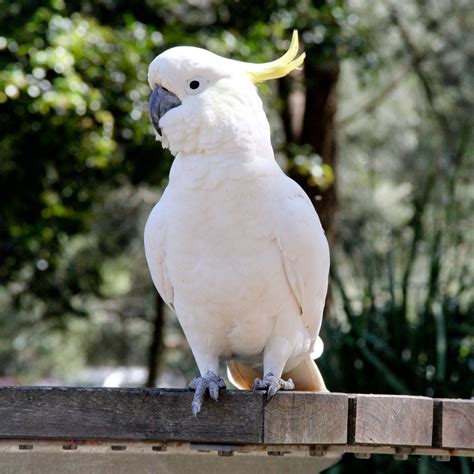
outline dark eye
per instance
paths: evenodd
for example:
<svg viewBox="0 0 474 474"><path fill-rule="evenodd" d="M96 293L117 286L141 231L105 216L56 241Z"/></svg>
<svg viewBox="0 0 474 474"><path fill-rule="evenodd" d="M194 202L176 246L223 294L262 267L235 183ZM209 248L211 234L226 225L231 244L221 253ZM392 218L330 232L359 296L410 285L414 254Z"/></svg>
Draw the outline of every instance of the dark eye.
<svg viewBox="0 0 474 474"><path fill-rule="evenodd" d="M190 78L186 83L186 89L189 95L190 94L197 94L201 92L206 86L208 84L208 80L205 78L200 76L196 76L198 77Z"/></svg>

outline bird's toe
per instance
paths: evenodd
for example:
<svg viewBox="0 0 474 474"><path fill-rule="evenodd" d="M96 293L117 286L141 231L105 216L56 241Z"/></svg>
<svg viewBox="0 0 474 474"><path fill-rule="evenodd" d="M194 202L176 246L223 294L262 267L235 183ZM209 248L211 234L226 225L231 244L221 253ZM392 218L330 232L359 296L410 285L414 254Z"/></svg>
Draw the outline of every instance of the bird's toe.
<svg viewBox="0 0 474 474"><path fill-rule="evenodd" d="M209 387L209 394L212 399L216 401L218 400L219 394L219 388L216 382L210 382Z"/></svg>
<svg viewBox="0 0 474 474"><path fill-rule="evenodd" d="M257 378L253 381L252 388L254 390L263 390L267 388L262 380L258 378Z"/></svg>
<svg viewBox="0 0 474 474"><path fill-rule="evenodd" d="M267 392L267 399L269 399L273 397L279 390L280 389L280 385L278 382L274 381L269 384Z"/></svg>
<svg viewBox="0 0 474 474"><path fill-rule="evenodd" d="M274 376L274 375L271 371L265 375L263 379L258 378L254 380L253 385L253 390L267 390L267 398L269 399L273 397L279 390L294 390L295 386L292 379L285 380L279 377Z"/></svg>
<svg viewBox="0 0 474 474"><path fill-rule="evenodd" d="M197 400L193 399L192 406L192 413L195 418L199 412L200 412L202 404L202 400Z"/></svg>
<svg viewBox="0 0 474 474"><path fill-rule="evenodd" d="M213 372L208 371L206 375L202 377L196 377L190 382L189 387L190 389L195 391L192 403L192 413L195 417L200 412L205 396L207 390L210 396L213 400L217 401L219 396L219 389L225 389L226 387L224 380Z"/></svg>

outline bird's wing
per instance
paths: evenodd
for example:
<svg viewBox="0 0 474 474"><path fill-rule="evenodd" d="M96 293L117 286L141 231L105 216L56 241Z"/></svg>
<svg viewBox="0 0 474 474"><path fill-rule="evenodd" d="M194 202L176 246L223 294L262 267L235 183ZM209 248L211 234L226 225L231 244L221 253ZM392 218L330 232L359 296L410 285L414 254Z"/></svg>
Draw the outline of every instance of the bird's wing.
<svg viewBox="0 0 474 474"><path fill-rule="evenodd" d="M165 258L166 256L165 244L166 234L166 214L165 193L159 203L155 206L150 215L146 224L144 234L145 254L154 284L165 303L173 309L174 291L170 280Z"/></svg>
<svg viewBox="0 0 474 474"><path fill-rule="evenodd" d="M320 328L327 290L329 267L329 250L326 238L318 216L309 198L298 184L288 177L285 183L285 196L282 201L277 215L277 240L281 253L283 265L290 288L299 306L304 323L312 340L316 339Z"/></svg>

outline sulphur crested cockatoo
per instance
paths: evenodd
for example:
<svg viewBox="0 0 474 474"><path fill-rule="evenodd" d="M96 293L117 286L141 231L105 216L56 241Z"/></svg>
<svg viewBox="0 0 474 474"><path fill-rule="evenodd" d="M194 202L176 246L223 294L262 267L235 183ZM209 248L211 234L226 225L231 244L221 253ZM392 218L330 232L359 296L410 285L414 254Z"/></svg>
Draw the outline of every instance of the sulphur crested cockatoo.
<svg viewBox="0 0 474 474"><path fill-rule="evenodd" d="M199 413L206 390L215 401L225 384L218 374L220 358L227 361L229 379L240 388L267 389L269 398L279 390L326 391L324 383L311 357L313 347L318 340L328 282L329 258L328 244L313 205L300 186L284 174L275 160L270 138L270 128L255 83L284 76L303 63L304 54L298 55L298 37L295 31L289 49L279 60L263 64L250 64L224 58L205 50L193 47L174 47L157 56L149 67L148 79L152 92L149 105L150 116L159 141L175 155L166 189L150 215L145 228L145 251L154 284L165 302L175 310L201 374L189 384L195 392L192 407L193 415Z"/></svg>

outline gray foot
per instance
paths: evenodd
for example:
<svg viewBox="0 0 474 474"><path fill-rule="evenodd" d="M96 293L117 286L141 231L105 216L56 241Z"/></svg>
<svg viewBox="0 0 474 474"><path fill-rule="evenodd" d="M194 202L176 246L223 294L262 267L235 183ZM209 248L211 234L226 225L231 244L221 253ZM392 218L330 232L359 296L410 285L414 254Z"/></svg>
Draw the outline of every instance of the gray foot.
<svg viewBox="0 0 474 474"><path fill-rule="evenodd" d="M267 389L267 398L269 399L275 395L279 390L294 390L295 386L292 379L284 380L275 376L271 371L265 375L263 379L256 378L253 383L253 390L263 390Z"/></svg>
<svg viewBox="0 0 474 474"><path fill-rule="evenodd" d="M192 412L195 417L200 412L206 391L209 391L210 396L213 400L217 401L219 394L219 389L225 389L226 387L224 380L220 377L211 371L208 371L204 377L196 377L189 383L189 388L196 391L195 392L192 403Z"/></svg>

